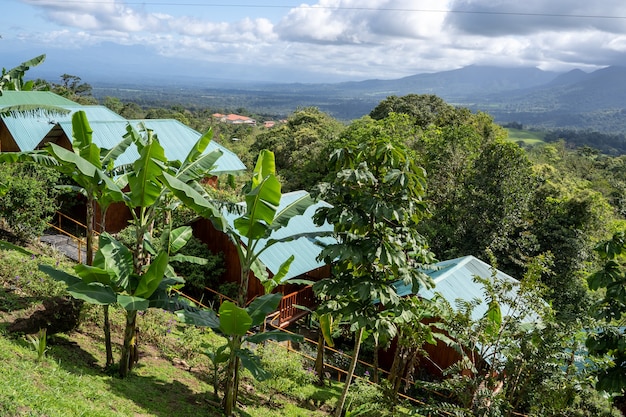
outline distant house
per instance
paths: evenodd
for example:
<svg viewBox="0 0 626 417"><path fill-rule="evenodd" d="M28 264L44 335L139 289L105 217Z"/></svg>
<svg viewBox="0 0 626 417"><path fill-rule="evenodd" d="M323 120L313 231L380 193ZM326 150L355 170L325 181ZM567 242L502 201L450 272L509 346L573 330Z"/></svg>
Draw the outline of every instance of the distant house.
<svg viewBox="0 0 626 417"><path fill-rule="evenodd" d="M16 152L40 149L50 142L71 150L72 134L72 114L81 110L85 112L93 132L92 141L102 148L111 148L121 141L129 124L137 129L141 123L156 134L168 160L183 160L202 134L176 120L168 119L127 120L104 106L80 105L50 92L35 92L5 91L0 98L0 109L11 106L32 105L53 106L67 110L66 115L39 111L6 114L0 116L0 152ZM244 172L246 168L237 155L215 141L211 141L205 152L217 150L222 152L213 172L215 175ZM106 218L107 231L115 232L126 226L131 216L122 204L110 208ZM132 144L116 161L117 166L132 163L140 156ZM100 219L96 219L96 231Z"/></svg>
<svg viewBox="0 0 626 417"><path fill-rule="evenodd" d="M330 276L330 266L317 259L324 245L334 242L334 238L326 236L314 238L308 237L300 237L291 241L274 244L263 251L259 258L271 276L275 275L284 261L293 254L295 258L282 282L294 278L305 279L315 281ZM223 252L226 268L221 278L221 282L232 282L238 284L240 279L241 270L237 251L233 243L227 235L215 229L210 221L205 219L200 219L193 223L194 235L205 243L213 253ZM274 232L270 238L277 239L313 232L327 233L333 231L333 226L329 224L318 226L313 222L313 215L320 206L329 206L326 202L320 201L309 207L302 215L293 217L286 226ZM307 303L312 307L313 300L311 290L298 285L285 283L275 290L286 295L300 291L307 291ZM260 281L251 273L248 291L248 300L263 294L264 290ZM296 191L283 194L278 211L304 195L307 191ZM224 210L224 214L229 224L233 228L234 221L239 215ZM283 316L283 324L287 323L293 316L291 311ZM264 249L263 241L258 249Z"/></svg>
<svg viewBox="0 0 626 417"><path fill-rule="evenodd" d="M223 123L234 124L239 124L255 126L257 124L256 120L246 116L234 114L230 114L226 115L218 113L214 113L213 116L214 118Z"/></svg>
<svg viewBox="0 0 626 417"><path fill-rule="evenodd" d="M263 125L264 127L270 129L268 128L273 128L276 124L276 122L274 121L265 121Z"/></svg>

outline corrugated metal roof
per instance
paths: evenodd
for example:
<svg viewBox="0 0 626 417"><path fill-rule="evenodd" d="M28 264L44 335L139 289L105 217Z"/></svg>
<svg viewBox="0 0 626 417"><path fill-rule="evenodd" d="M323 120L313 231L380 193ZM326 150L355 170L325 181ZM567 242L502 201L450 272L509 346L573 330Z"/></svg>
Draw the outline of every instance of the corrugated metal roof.
<svg viewBox="0 0 626 417"><path fill-rule="evenodd" d="M80 110L84 110L91 125L91 120L112 122L115 121L121 121L125 123L125 119L103 106L80 106L73 102L71 106L64 105L60 107L70 111L68 114L63 114L49 115L41 112L32 114L27 113L21 114L15 114L4 116L2 118L21 151L27 151L34 150L57 123L61 124L65 123L70 125L68 138L72 139L71 126L72 114ZM122 139L119 137L118 142Z"/></svg>
<svg viewBox="0 0 626 417"><path fill-rule="evenodd" d="M64 107L67 106L75 106L77 103L48 91L3 91L0 97L0 108L12 106L27 105L58 106Z"/></svg>
<svg viewBox="0 0 626 417"><path fill-rule="evenodd" d="M127 120L122 119L122 121L88 121L93 131L92 139L99 147L109 149L118 144L126 133L129 122L136 130L142 122L148 129L152 129L156 134L159 141L163 147L168 160L183 160L191 148L201 136L198 132L173 119ZM217 161L213 173L220 174L245 170L245 166L235 154L215 142L211 141L205 152L210 152L217 149L223 150L223 154ZM139 154L135 146L131 145L116 161L117 166L132 163L138 158ZM62 122L61 126L68 136L71 137L72 131L71 122Z"/></svg>
<svg viewBox="0 0 626 417"><path fill-rule="evenodd" d="M336 243L333 237L321 237L317 238L301 237L292 241L277 243L269 247L259 256L259 260L263 263L272 274L276 274L281 266L290 256L294 254L294 260L290 266L288 274L284 277L283 281L302 275L324 266L324 263L317 260L324 244ZM278 239L305 233L318 232L333 232L333 226L327 223L322 226L315 225L313 221L313 215L318 208L324 206L329 207L330 205L323 201L318 201L307 209L302 215L294 216L286 226L272 233L270 239ZM307 191L295 191L282 195L278 210L281 210L296 200L306 195ZM233 221L241 215L226 212L225 216L229 224L234 230ZM258 248L263 250L266 241L261 241Z"/></svg>
<svg viewBox="0 0 626 417"><path fill-rule="evenodd" d="M473 281L475 276L491 279L493 275L493 270L492 266L473 256L466 256L440 262L434 265L434 270L424 270L424 272L432 278L435 284L434 289L420 289L419 295L427 299L432 299L436 293L441 294L454 308L456 299L469 301L477 298L483 301L473 310L472 319L476 320L481 318L486 313L488 306L484 299L484 290L481 284ZM411 287L396 281L395 286L399 296L412 295ZM495 270L497 279L518 283L517 280L501 271ZM508 314L509 310L507 306L501 306L503 315Z"/></svg>
<svg viewBox="0 0 626 417"><path fill-rule="evenodd" d="M143 123L149 129L153 130L156 134L161 144L164 148L168 159L183 161L187 156L192 147L202 135L195 130L174 119L148 119L144 120L129 120L135 129L139 123ZM217 160L215 168L213 172L218 174L233 173L239 173L246 170L246 168L237 155L213 140L209 144L205 152L209 153L215 150L222 150L222 156Z"/></svg>
<svg viewBox="0 0 626 417"><path fill-rule="evenodd" d="M102 148L110 148L120 142L129 122L136 129L140 122L156 133L168 159L182 161L199 138L201 134L180 122L172 119L127 120L104 106L94 105L81 105L50 92L22 92L6 91L0 98L0 107L20 105L48 105L60 107L69 110L69 114L48 114L42 113L8 115L1 117L21 151L27 151L35 149L57 123L71 140L72 136L71 120L74 112L81 110L85 111L88 120L94 132L93 141ZM218 160L213 172L217 174L239 173L247 169L236 154L214 141L211 141L206 151L222 150L222 155ZM118 160L118 165L133 162L139 155L132 145Z"/></svg>

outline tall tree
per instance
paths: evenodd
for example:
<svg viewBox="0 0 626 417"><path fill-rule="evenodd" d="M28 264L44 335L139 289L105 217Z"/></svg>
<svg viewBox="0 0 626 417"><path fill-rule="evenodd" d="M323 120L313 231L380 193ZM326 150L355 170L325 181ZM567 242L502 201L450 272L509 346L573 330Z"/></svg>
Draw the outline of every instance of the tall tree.
<svg viewBox="0 0 626 417"><path fill-rule="evenodd" d="M255 153L264 149L272 149L275 155L276 167L282 178L282 186L285 191L304 190L310 190L327 175L328 164L327 164L331 149L330 143L337 139L338 135L344 128L341 123L316 108L309 107L296 110L287 120L287 122L258 134L250 150Z"/></svg>
<svg viewBox="0 0 626 417"><path fill-rule="evenodd" d="M320 208L314 218L319 225L328 222L334 225L334 233L338 243L325 247L320 257L333 265L333 275L314 284L314 290L323 302L319 309L320 314L341 314L342 319L349 323L351 331L355 332L355 346L352 360L342 395L336 409L336 415L341 416L358 357L364 330L391 338L396 334L396 322L414 318L401 301L392 283L401 280L412 287L417 292L420 287L431 285L430 279L418 268L433 261L433 254L429 251L424 237L416 231L416 226L428 214L424 200L426 185L425 170L415 164L415 158L403 143L405 139L396 128L404 125L407 117L397 116L380 121L365 118L354 123L344 132L345 147L336 151L332 158L336 174L333 182L322 185L320 196L333 206Z"/></svg>

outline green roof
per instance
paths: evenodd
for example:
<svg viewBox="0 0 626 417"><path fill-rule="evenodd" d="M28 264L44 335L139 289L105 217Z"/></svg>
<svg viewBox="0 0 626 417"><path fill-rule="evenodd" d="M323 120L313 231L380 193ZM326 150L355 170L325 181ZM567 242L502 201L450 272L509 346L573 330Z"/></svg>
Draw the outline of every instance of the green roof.
<svg viewBox="0 0 626 417"><path fill-rule="evenodd" d="M77 106L77 103L48 91L3 91L0 97L0 108L12 106L27 105L56 106L64 107L67 106Z"/></svg>
<svg viewBox="0 0 626 417"><path fill-rule="evenodd" d="M93 132L93 142L102 148L110 149L121 141L129 123L136 129L141 122L156 133L168 159L182 161L201 136L198 132L176 120L170 119L127 120L104 106L96 105L80 105L50 92L36 92L6 91L0 98L0 107L24 105L42 105L59 107L68 110L68 114L51 114L44 112L13 113L1 117L20 150L25 151L34 150L44 139L53 140L61 128L72 141L72 115L79 110L85 111ZM223 155L216 161L215 174L235 173L244 172L246 168L236 154L212 140L205 152L220 150ZM133 163L139 156L133 145L118 158L117 164Z"/></svg>

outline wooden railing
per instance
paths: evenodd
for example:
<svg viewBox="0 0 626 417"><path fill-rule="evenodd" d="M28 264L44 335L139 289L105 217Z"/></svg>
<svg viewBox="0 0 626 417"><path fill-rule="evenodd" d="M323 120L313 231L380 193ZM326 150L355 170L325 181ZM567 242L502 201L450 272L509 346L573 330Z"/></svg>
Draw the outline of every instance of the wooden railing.
<svg viewBox="0 0 626 417"><path fill-rule="evenodd" d="M283 296L280 302L278 310L278 326L280 327L296 317L300 317L307 314L307 310L300 308L302 307L311 308L316 305L316 300L311 286L310 285L300 290Z"/></svg>
<svg viewBox="0 0 626 417"><path fill-rule="evenodd" d="M83 251L86 246L86 238L76 236L62 227L65 219L65 224L70 223L72 227L77 228L82 231L83 228L86 235L87 226L84 224L62 213L57 211L52 220L53 223L48 223L48 226L57 232L70 238L76 244L77 250L77 259L79 263L82 263ZM98 238L99 233L94 230L94 237L93 241L94 247L94 251L96 251L98 247Z"/></svg>

